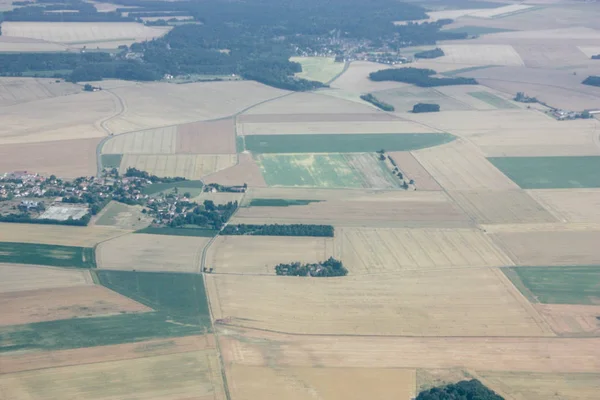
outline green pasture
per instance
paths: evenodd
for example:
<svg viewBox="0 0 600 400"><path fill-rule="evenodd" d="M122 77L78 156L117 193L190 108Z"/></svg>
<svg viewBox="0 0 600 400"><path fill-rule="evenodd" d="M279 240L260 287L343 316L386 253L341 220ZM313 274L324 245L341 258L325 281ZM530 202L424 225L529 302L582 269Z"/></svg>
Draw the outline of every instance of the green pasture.
<svg viewBox="0 0 600 400"><path fill-rule="evenodd" d="M250 135L245 137L245 149L257 154L266 153L351 153L374 152L383 149L387 151L411 151L440 145L453 141L455 136L445 133L401 134L304 134L282 135Z"/></svg>
<svg viewBox="0 0 600 400"><path fill-rule="evenodd" d="M468 92L469 95L486 103L498 109L514 109L519 108L514 104L510 102L489 92L483 91L478 91L476 92Z"/></svg>
<svg viewBox="0 0 600 400"><path fill-rule="evenodd" d="M81 247L26 243L0 242L0 263L7 263L43 265L62 267L83 268L96 268L96 263L94 249Z"/></svg>
<svg viewBox="0 0 600 400"><path fill-rule="evenodd" d="M155 183L151 184L143 189L142 191L144 194L151 195L157 194L162 192L169 191L176 189L181 193L187 192L191 193L193 197L198 196L202 191L204 184L201 180L186 180L182 181L166 183Z"/></svg>
<svg viewBox="0 0 600 400"><path fill-rule="evenodd" d="M562 267L516 267L503 269L506 275L529 300L536 302L550 304L585 304L589 305L600 304L600 267L586 266L566 266Z"/></svg>
<svg viewBox="0 0 600 400"><path fill-rule="evenodd" d="M101 157L101 163L104 168L119 168L123 157L123 154L102 154Z"/></svg>
<svg viewBox="0 0 600 400"><path fill-rule="evenodd" d="M253 207L278 207L301 206L308 205L315 202L320 202L323 200L302 200L280 199L256 198L251 200L248 206Z"/></svg>
<svg viewBox="0 0 600 400"><path fill-rule="evenodd" d="M207 237L213 237L217 235L218 231L209 229L179 227L181 228L158 227L154 227L150 226L145 228L137 230L133 233L153 234L158 235L184 236Z"/></svg>
<svg viewBox="0 0 600 400"><path fill-rule="evenodd" d="M572 188L600 188L600 156L564 156L560 157L493 157L487 159L523 189L549 189Z"/></svg>

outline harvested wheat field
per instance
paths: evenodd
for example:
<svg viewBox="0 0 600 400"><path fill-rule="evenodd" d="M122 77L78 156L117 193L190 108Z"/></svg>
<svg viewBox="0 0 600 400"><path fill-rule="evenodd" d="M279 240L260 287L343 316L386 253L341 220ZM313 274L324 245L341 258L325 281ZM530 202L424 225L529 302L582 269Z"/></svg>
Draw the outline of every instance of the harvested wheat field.
<svg viewBox="0 0 600 400"><path fill-rule="evenodd" d="M333 255L334 245L332 238L303 237L239 236L218 236L209 248L206 260L206 267L213 268L215 273L226 274L275 275L275 266L281 263L299 262L304 263L312 263L324 261Z"/></svg>
<svg viewBox="0 0 600 400"><path fill-rule="evenodd" d="M13 293L23 291L82 286L88 286L93 284L89 271L81 270L46 267L39 267L20 264L0 264L0 293Z"/></svg>
<svg viewBox="0 0 600 400"><path fill-rule="evenodd" d="M0 326L24 324L64 319L112 315L128 313L145 312L151 311L151 309L117 293L100 286L76 286L72 287L65 287L14 292L0 294L0 308L4 311L0 322Z"/></svg>
<svg viewBox="0 0 600 400"><path fill-rule="evenodd" d="M559 373L552 374L548 373L508 372L502 372L478 371L477 374L483 381L489 387L510 400L538 400L561 399L593 400L597 399L600 391L600 373L563 374Z"/></svg>
<svg viewBox="0 0 600 400"><path fill-rule="evenodd" d="M534 223L557 222L557 219L525 191L519 190L493 191L491 190L473 190L469 191L453 191L448 193L458 205L476 222L480 224L487 224Z"/></svg>
<svg viewBox="0 0 600 400"><path fill-rule="evenodd" d="M512 265L510 259L497 248L490 239L478 230L472 229L356 229L344 228L338 230L335 245L336 252L341 254L342 260L352 275L369 275L403 271L408 270L421 270L463 267L488 267Z"/></svg>
<svg viewBox="0 0 600 400"><path fill-rule="evenodd" d="M425 271L406 271L399 273L322 279L318 278L267 276L209 275L205 276L213 317L233 326L245 327L300 334L351 335L460 336L547 336L553 334L535 310L502 273L494 269L465 269Z"/></svg>
<svg viewBox="0 0 600 400"><path fill-rule="evenodd" d="M531 190L527 192L534 198L559 220L565 222L579 223L592 222L600 223L600 189L560 189L556 190Z"/></svg>
<svg viewBox="0 0 600 400"><path fill-rule="evenodd" d="M236 138L235 125L233 119L221 119L223 120L199 122L181 125L177 126L177 145L176 152L179 154L193 153L198 154L219 154L236 153Z"/></svg>
<svg viewBox="0 0 600 400"><path fill-rule="evenodd" d="M181 85L165 83L150 83L120 87L111 90L125 105L123 112L106 123L111 132L120 133L193 122L227 117L250 107L255 104L286 94L287 92L273 88L251 81L231 81L227 82L200 82Z"/></svg>
<svg viewBox="0 0 600 400"><path fill-rule="evenodd" d="M412 400L415 396L415 371L408 369L380 369L352 368L262 367L233 364L229 368L228 373L232 400L278 400L282 399L291 400L304 400L308 398L313 398L333 400L362 400L366 398L377 400L387 400L391 398L399 400Z"/></svg>
<svg viewBox="0 0 600 400"><path fill-rule="evenodd" d="M208 175L203 178L204 183L218 183L224 185L241 185L246 184L250 187L265 187L267 186L260 169L253 157L248 153L242 153L238 155L238 163L231 167Z"/></svg>
<svg viewBox="0 0 600 400"><path fill-rule="evenodd" d="M296 122L278 123L239 123L237 129L238 135L272 135L295 134L374 134L388 133L390 134L405 133L434 133L438 131L418 123L402 120L395 121L370 121L330 122L308 121L300 123Z"/></svg>
<svg viewBox="0 0 600 400"><path fill-rule="evenodd" d="M369 105L365 105L350 101L332 97L316 93L297 92L287 96L259 105L251 109L244 113L245 115L262 114L339 114L346 114L363 113L370 114L378 112Z"/></svg>
<svg viewBox="0 0 600 400"><path fill-rule="evenodd" d="M600 265L600 230L580 231L547 231L539 230L534 232L501 232L490 234L493 240L513 261L516 265L529 266L552 266L575 265Z"/></svg>
<svg viewBox="0 0 600 400"><path fill-rule="evenodd" d="M299 192L297 199L314 200L324 198L324 200L304 205L296 205L287 207L271 206L253 206L239 209L231 223L244 223L248 224L263 223L278 223L283 224L312 222L318 224L330 224L340 227L344 226L349 227L467 227L472 225L467 215L451 201L445 193L429 191L378 191L374 193L367 193L353 190L349 191L314 192L318 197L311 196L311 191Z"/></svg>
<svg viewBox="0 0 600 400"><path fill-rule="evenodd" d="M0 173L22 170L29 171L47 176L54 175L63 178L72 178L95 175L97 171L96 156L96 149L101 140L99 137L90 139L60 140L59 141L13 144L6 144L0 145Z"/></svg>
<svg viewBox="0 0 600 400"><path fill-rule="evenodd" d="M172 154L168 155L164 154L153 155L143 154L125 154L121 162L120 168L120 172L124 173L128 168L132 167L160 177L183 177L190 180L197 180L205 176L225 169L234 166L238 157L234 154L204 155L182 154Z"/></svg>
<svg viewBox="0 0 600 400"><path fill-rule="evenodd" d="M496 337L492 338L436 337L424 338L392 337L318 336L288 335L239 329L222 328L223 334L220 339L224 361L248 365L264 366L275 364L281 366L312 367L385 368L464 369L479 370L566 373L599 373L600 338L506 338Z"/></svg>
<svg viewBox="0 0 600 400"><path fill-rule="evenodd" d="M534 306L547 322L556 334L562 336L600 336L600 320L597 318L600 317L600 306L596 305L582 305L560 304L535 304Z"/></svg>
<svg viewBox="0 0 600 400"><path fill-rule="evenodd" d="M81 92L81 87L75 84L63 81L57 83L56 79L44 78L3 78L0 78L0 106L4 106L13 104L22 103L49 98L74 94Z"/></svg>
<svg viewBox="0 0 600 400"><path fill-rule="evenodd" d="M486 44L476 45L471 44L467 45L440 45L446 56L440 57L439 62L449 63L475 65L524 65L523 61L519 55L511 45L496 45Z"/></svg>
<svg viewBox="0 0 600 400"><path fill-rule="evenodd" d="M458 139L452 143L427 149L412 152L413 155L443 188L447 190L459 190L482 189L499 191L504 190L518 189L519 187L486 159L475 146L462 139Z"/></svg>
<svg viewBox="0 0 600 400"><path fill-rule="evenodd" d="M401 172L410 180L414 180L414 186L417 190L424 191L430 191L443 190L437 182L414 157L410 152L389 152L389 154L395 162Z"/></svg>
<svg viewBox="0 0 600 400"><path fill-rule="evenodd" d="M96 253L98 268L103 269L121 270L181 272L196 272L199 268L200 255L203 248L208 242L210 238L141 234L131 234L101 243L98 247Z"/></svg>
<svg viewBox="0 0 600 400"><path fill-rule="evenodd" d="M3 393L7 398L54 399L58 398L73 399L77 398L94 399L126 399L131 400L154 399L174 400L189 399L210 400L215 399L220 400L225 398L217 356L213 350L205 350L178 354L157 356L137 359L54 368L0 375L0 385L3 389Z"/></svg>
<svg viewBox="0 0 600 400"><path fill-rule="evenodd" d="M110 137L105 143L102 148L102 154L172 154L176 153L177 141L177 128L173 126L171 127L159 128L128 133Z"/></svg>
<svg viewBox="0 0 600 400"><path fill-rule="evenodd" d="M107 227L83 227L71 226L49 225L41 225L10 223L2 223L0 226L0 242L13 242L32 243L49 244L70 246L91 247L103 241L128 233L130 231Z"/></svg>

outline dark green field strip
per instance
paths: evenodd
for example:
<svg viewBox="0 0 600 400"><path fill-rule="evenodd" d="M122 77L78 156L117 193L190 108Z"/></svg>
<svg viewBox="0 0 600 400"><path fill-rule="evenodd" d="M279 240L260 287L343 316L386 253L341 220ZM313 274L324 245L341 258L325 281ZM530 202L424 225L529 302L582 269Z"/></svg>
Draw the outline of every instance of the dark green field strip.
<svg viewBox="0 0 600 400"><path fill-rule="evenodd" d="M123 154L102 154L101 157L101 163L104 168L119 168L123 157Z"/></svg>
<svg viewBox="0 0 600 400"><path fill-rule="evenodd" d="M0 242L0 262L5 263L44 265L61 267L82 268L96 268L95 252L93 248L89 248L70 246L65 246L41 244L5 242Z"/></svg>
<svg viewBox="0 0 600 400"><path fill-rule="evenodd" d="M147 227L136 231L134 233L148 234L161 235L182 236L205 237L213 237L217 235L218 231L217 230L194 228L173 228L151 227Z"/></svg>
<svg viewBox="0 0 600 400"><path fill-rule="evenodd" d="M565 156L563 157L492 157L487 159L523 189L550 189L573 188L600 188L600 156Z"/></svg>
<svg viewBox="0 0 600 400"><path fill-rule="evenodd" d="M503 269L506 275L527 298L533 301L549 304L582 304L587 305L600 304L600 266L565 266L563 267L514 267Z"/></svg>
<svg viewBox="0 0 600 400"><path fill-rule="evenodd" d="M411 151L440 145L453 141L455 136L444 133L402 134L377 134L304 134L282 135L250 135L245 137L245 148L254 153L337 153L374 152L383 149L387 151Z"/></svg>
<svg viewBox="0 0 600 400"><path fill-rule="evenodd" d="M128 271L102 271L94 271L101 285L148 306L164 314L171 320L186 324L192 324L209 328L211 324L207 299L204 287L202 275L196 274L140 272Z"/></svg>
<svg viewBox="0 0 600 400"><path fill-rule="evenodd" d="M167 183L155 183L150 185L146 187L142 190L143 193L149 195L156 194L167 190L171 190L176 188L181 191L185 191L186 188L193 189L201 189L204 185L202 181L196 180L186 180L184 181L173 182Z"/></svg>
<svg viewBox="0 0 600 400"><path fill-rule="evenodd" d="M271 199L255 198L250 201L249 206L254 207L280 207L299 206L308 205L316 202L320 202L323 200L303 200L281 199Z"/></svg>

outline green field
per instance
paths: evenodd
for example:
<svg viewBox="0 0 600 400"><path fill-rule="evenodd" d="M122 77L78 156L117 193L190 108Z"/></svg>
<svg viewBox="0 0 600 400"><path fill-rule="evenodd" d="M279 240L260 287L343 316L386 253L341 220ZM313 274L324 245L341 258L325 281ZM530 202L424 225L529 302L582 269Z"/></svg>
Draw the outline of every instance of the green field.
<svg viewBox="0 0 600 400"><path fill-rule="evenodd" d="M7 263L43 265L62 267L85 268L96 268L96 263L94 249L81 247L39 244L4 242L0 242L0 263Z"/></svg>
<svg viewBox="0 0 600 400"><path fill-rule="evenodd" d="M478 99L498 109L514 109L519 108L514 104L506 100L491 93L484 91L479 91L475 92L469 92L468 94L473 97Z"/></svg>
<svg viewBox="0 0 600 400"><path fill-rule="evenodd" d="M600 156L566 156L562 157L493 157L487 159L523 189L549 189L572 188L600 188Z"/></svg>
<svg viewBox="0 0 600 400"><path fill-rule="evenodd" d="M510 32L514 31L514 30L499 28L480 26L465 26L449 29L445 29L441 32L458 33L465 33L470 36L479 35L491 34L495 33Z"/></svg>
<svg viewBox="0 0 600 400"><path fill-rule="evenodd" d="M441 145L453 141L455 136L445 133L426 133L422 134L321 134L317 135L311 134L276 135L252 135L244 137L246 149L254 153L331 153L374 152L383 149L387 151L409 151Z"/></svg>
<svg viewBox="0 0 600 400"><path fill-rule="evenodd" d="M123 154L102 154L101 157L101 163L104 168L119 168L123 157Z"/></svg>
<svg viewBox="0 0 600 400"><path fill-rule="evenodd" d="M323 200L303 200L281 199L270 199L256 198L251 200L248 206L253 207L277 207L300 206L307 205L311 203L320 202Z"/></svg>
<svg viewBox="0 0 600 400"><path fill-rule="evenodd" d="M289 61L301 63L302 68L302 72L296 74L296 77L325 83L329 82L338 76L344 69L344 63L340 62L336 63L334 57L292 57Z"/></svg>
<svg viewBox="0 0 600 400"><path fill-rule="evenodd" d="M516 267L503 269L506 275L529 300L542 303L553 304L600 304L600 267L564 266L566 267Z"/></svg>
<svg viewBox="0 0 600 400"><path fill-rule="evenodd" d="M217 235L218 231L209 229L195 228L184 228L152 227L151 226L138 230L133 233L153 234L158 235L184 236L207 237L212 237Z"/></svg>
<svg viewBox="0 0 600 400"><path fill-rule="evenodd" d="M202 181L196 180L187 180L183 181L174 182L166 183L155 183L150 185L146 187L142 190L143 194L152 195L157 194L162 192L174 190L176 188L180 193L189 192L191 193L193 197L198 196L202 191L204 184Z"/></svg>

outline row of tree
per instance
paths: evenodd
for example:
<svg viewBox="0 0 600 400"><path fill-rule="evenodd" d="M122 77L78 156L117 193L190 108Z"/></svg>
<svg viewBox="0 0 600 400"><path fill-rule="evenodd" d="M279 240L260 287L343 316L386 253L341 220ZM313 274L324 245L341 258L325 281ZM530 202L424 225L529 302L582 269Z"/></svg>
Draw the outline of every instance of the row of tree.
<svg viewBox="0 0 600 400"><path fill-rule="evenodd" d="M220 233L224 235L247 235L270 236L287 236L334 237L334 227L330 225L316 225L294 224L289 225L269 224L260 225L244 224L240 224L238 225L227 225Z"/></svg>
<svg viewBox="0 0 600 400"><path fill-rule="evenodd" d="M368 93L370 94L362 95L360 97L361 99L370 103L381 109L381 110L390 112L395 111L395 107L390 104L384 102L380 100L372 94Z"/></svg>
<svg viewBox="0 0 600 400"><path fill-rule="evenodd" d="M442 78L432 77L436 75L436 71L429 69L424 69L409 67L407 68L396 68L377 71L370 74L369 78L374 81L395 81L414 84L414 85L422 87L430 87L456 85L473 85L478 83L475 79L471 78L458 77L446 78Z"/></svg>
<svg viewBox="0 0 600 400"><path fill-rule="evenodd" d="M309 263L303 264L299 262L295 262L286 264L282 263L277 265L275 269L277 275L290 276L300 276L323 277L332 277L345 276L348 272L341 261L340 261L331 257L323 262L315 263Z"/></svg>

